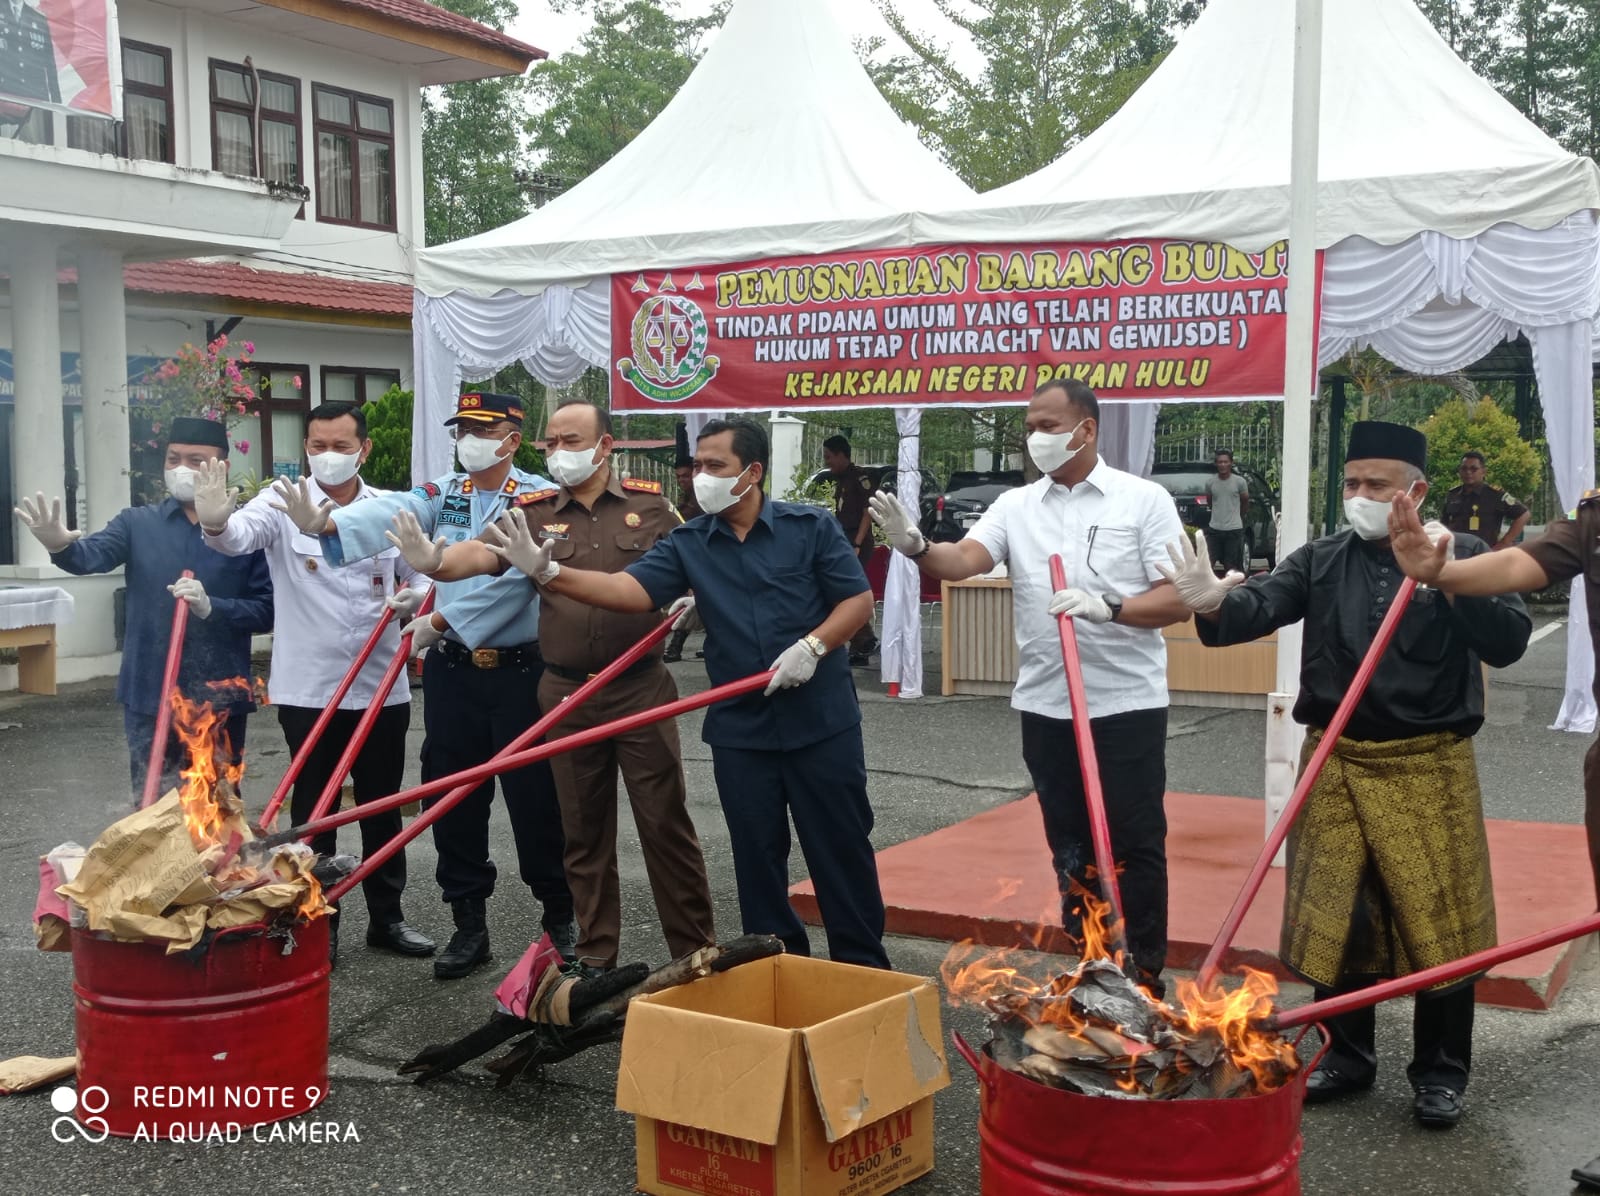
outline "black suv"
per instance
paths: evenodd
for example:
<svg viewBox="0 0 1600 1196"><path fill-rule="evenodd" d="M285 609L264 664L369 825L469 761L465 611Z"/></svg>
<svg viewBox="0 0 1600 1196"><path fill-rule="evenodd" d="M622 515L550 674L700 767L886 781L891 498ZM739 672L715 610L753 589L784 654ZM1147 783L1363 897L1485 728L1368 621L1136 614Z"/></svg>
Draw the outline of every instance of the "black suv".
<svg viewBox="0 0 1600 1196"><path fill-rule="evenodd" d="M1151 479L1165 488L1172 496L1184 525L1204 530L1209 528L1211 515L1209 494L1205 485L1216 473L1214 466L1204 462L1188 463L1162 463L1154 466ZM1245 561L1248 567L1255 559L1264 559L1269 570L1276 565L1275 494L1260 478L1249 470L1235 466L1234 472L1246 480L1248 487L1248 508L1244 516Z"/></svg>
<svg viewBox="0 0 1600 1196"><path fill-rule="evenodd" d="M955 471L942 491L934 490L931 501L923 504L921 529L925 537L932 542L951 542L961 540L989 506L1005 491L1025 484L1024 473L1018 469L992 471Z"/></svg>

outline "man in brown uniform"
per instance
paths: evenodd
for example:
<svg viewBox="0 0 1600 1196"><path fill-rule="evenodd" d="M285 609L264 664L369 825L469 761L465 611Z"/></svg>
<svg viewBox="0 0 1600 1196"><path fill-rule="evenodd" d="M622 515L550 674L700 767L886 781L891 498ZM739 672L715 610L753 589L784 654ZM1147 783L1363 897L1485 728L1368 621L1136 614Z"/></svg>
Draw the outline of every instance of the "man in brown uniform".
<svg viewBox="0 0 1600 1196"><path fill-rule="evenodd" d="M1453 533L1475 535L1496 550L1508 548L1515 543L1530 519L1529 509L1500 488L1485 483L1485 460L1482 454L1474 450L1464 453L1457 471L1462 483L1447 492L1440 520ZM1508 518L1512 524L1502 537L1501 530Z"/></svg>
<svg viewBox="0 0 1600 1196"><path fill-rule="evenodd" d="M861 468L853 463L851 444L843 435L834 435L823 442L824 463L832 475L835 491L835 513L865 572L875 549L867 501L874 491L872 480ZM870 620L855 633L849 644L849 664L867 665L878 644Z"/></svg>
<svg viewBox="0 0 1600 1196"><path fill-rule="evenodd" d="M1591 639L1597 650L1595 694L1600 701L1600 490L1589 490L1570 517L1552 523L1543 535L1530 543L1464 559L1451 559L1447 542L1431 546L1413 503L1399 495L1393 501L1390 518L1390 545L1397 562L1407 575L1450 595L1486 595L1530 592L1583 575ZM1596 896L1600 904L1600 743L1600 739L1589 748L1584 765L1585 821ZM1585 1189L1600 1190L1600 1158L1572 1171L1572 1178Z"/></svg>
<svg viewBox="0 0 1600 1196"><path fill-rule="evenodd" d="M674 958L714 941L712 905L703 855L686 803L686 788L676 724L669 719L551 759L566 841L564 865L579 924L578 961L591 968L614 968L618 959L621 907L616 851L618 767L626 785L660 922ZM609 412L580 400L560 403L546 428L547 473L562 485L521 496L515 501L540 539L555 541L553 558L576 569L618 573L682 523L658 482L622 478L610 465L613 442ZM592 676L620 656L660 622L660 613L629 614L607 611L553 593L541 595L539 625L545 668L537 696L547 714ZM658 653L653 651L593 696L550 734L552 739L677 700L678 692ZM443 580L503 571L505 563L478 540L451 545L433 576Z"/></svg>
<svg viewBox="0 0 1600 1196"><path fill-rule="evenodd" d="M679 423L677 427L677 441L674 474L678 489L676 504L682 520L686 522L703 514L694 492L693 479L694 469L693 456L688 446L686 425ZM663 659L669 664L681 661L683 648L688 635L700 627L699 619L692 614L680 619L669 639ZM703 650L696 655L704 656Z"/></svg>

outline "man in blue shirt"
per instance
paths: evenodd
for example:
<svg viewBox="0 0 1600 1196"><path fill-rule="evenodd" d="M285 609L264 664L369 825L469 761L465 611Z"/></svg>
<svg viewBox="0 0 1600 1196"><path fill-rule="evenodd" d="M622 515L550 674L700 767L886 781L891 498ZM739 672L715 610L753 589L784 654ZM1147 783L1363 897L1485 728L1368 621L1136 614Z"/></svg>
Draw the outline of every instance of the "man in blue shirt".
<svg viewBox="0 0 1600 1196"><path fill-rule="evenodd" d="M250 677L250 636L273 630L273 603L269 571L260 551L230 559L205 549L193 501L196 472L203 461L228 458L228 438L222 422L184 417L173 421L165 461L166 498L161 503L124 509L103 529L88 536L66 529L58 497L47 510L43 494L17 508L23 523L51 554L52 564L76 576L125 569L127 623L116 697L124 707L133 791L141 792L152 751L157 714L168 696L161 691L175 598L190 605L177 688L187 699L208 701L229 713L227 732L233 762L242 759L247 715L254 707L249 686L214 688L211 683ZM185 762L177 734L170 734L163 762L163 787L177 781L177 770ZM193 571L193 579L182 579L183 570Z"/></svg>
<svg viewBox="0 0 1600 1196"><path fill-rule="evenodd" d="M422 755L422 779L431 780L486 762L541 716L537 693L545 665L538 641L539 607L525 576L510 571L501 577L478 576L437 585L435 611L408 624L414 654L432 646L423 666L425 740ZM335 567L372 557L399 543L390 530L398 518L411 518L439 548L477 536L516 500L555 496L560 489L547 479L516 468L511 461L522 442L523 411L517 396L483 392L462 394L447 426L453 428L461 469L403 494L386 494L344 507L312 501L308 488L279 483L280 507L303 532L320 537L324 561ZM489 852L489 822L495 782L487 780L433 825L438 880L457 930L433 964L437 978L461 978L491 958L485 905L498 874ZM573 901L563 869L564 840L555 784L548 762L500 774L522 878L543 905L543 925L562 954L573 957L578 937Z"/></svg>
<svg viewBox="0 0 1600 1196"><path fill-rule="evenodd" d="M720 800L729 827L744 931L778 935L792 954L810 954L806 932L787 901L791 817L813 879L832 958L877 968L890 966L882 944L884 910L870 837L873 820L867 789L859 705L843 645L872 616L873 598L860 565L831 511L767 500L761 491L768 460L767 435L751 420L707 422L696 445L694 490L704 513L677 528L619 574L565 568L552 560L552 542L535 543L518 508L483 538L509 562L551 592L606 609L641 612L662 608L692 589L707 633L706 664L712 684L723 684L772 668L777 674L765 692L715 704L706 713L702 737L711 747Z"/></svg>

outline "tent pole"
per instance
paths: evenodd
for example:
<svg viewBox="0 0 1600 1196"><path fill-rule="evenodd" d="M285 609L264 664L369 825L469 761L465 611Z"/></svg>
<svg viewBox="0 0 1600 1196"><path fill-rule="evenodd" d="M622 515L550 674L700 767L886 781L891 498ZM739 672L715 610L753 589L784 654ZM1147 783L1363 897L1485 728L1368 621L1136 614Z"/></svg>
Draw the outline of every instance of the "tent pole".
<svg viewBox="0 0 1600 1196"><path fill-rule="evenodd" d="M1322 0L1296 0L1288 257L1284 427L1279 561L1306 542L1309 519L1311 405L1316 367L1315 271L1322 28ZM1292 790L1301 733L1290 721L1301 655L1302 627L1297 624L1279 630L1277 643L1276 692L1268 698L1266 781L1266 817L1269 830L1283 809Z"/></svg>

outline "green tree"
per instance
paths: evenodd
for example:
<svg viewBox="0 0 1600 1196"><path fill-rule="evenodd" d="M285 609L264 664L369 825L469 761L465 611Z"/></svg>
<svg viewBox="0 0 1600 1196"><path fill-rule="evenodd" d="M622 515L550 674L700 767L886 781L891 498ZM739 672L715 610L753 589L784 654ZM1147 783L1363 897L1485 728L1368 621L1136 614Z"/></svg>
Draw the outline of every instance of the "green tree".
<svg viewBox="0 0 1600 1196"><path fill-rule="evenodd" d="M1430 494L1426 506L1431 513L1438 513L1446 491L1458 483L1456 471L1463 453L1471 449L1482 453L1486 460L1486 480L1523 499L1530 495L1540 480L1540 459L1534 448L1520 437L1515 417L1503 411L1488 397L1470 405L1459 397L1443 404L1419 427L1428 440Z"/></svg>
<svg viewBox="0 0 1600 1196"><path fill-rule="evenodd" d="M1194 17L1196 6L1161 0L976 0L959 5L953 0L934 0L942 17L972 41L985 61L976 77L968 76L937 37L911 27L892 0L875 0L889 25L911 51L867 66L885 97L961 177L980 192L1020 178L1048 164L1106 120L1146 78L1173 43L1168 27ZM869 55L883 48L879 40L860 47Z"/></svg>
<svg viewBox="0 0 1600 1196"><path fill-rule="evenodd" d="M527 203L523 190L522 151L519 134L525 115L528 81L521 77L505 77L445 85L423 92L423 141L426 243L432 245L456 240L513 222L527 212ZM444 8L500 30L517 12L516 0L440 0Z"/></svg>
<svg viewBox="0 0 1600 1196"><path fill-rule="evenodd" d="M390 387L378 401L366 405L368 434L374 445L362 470L362 476L369 484L382 489L405 490L411 487L411 459L413 392L396 386Z"/></svg>
<svg viewBox="0 0 1600 1196"><path fill-rule="evenodd" d="M540 170L557 187L569 187L592 173L624 147L665 107L687 78L701 54L704 34L720 24L728 6L724 2L702 17L678 18L673 0L551 0L557 12L591 11L594 21L575 50L534 66L530 84L538 111L525 124L531 147L540 157Z"/></svg>

